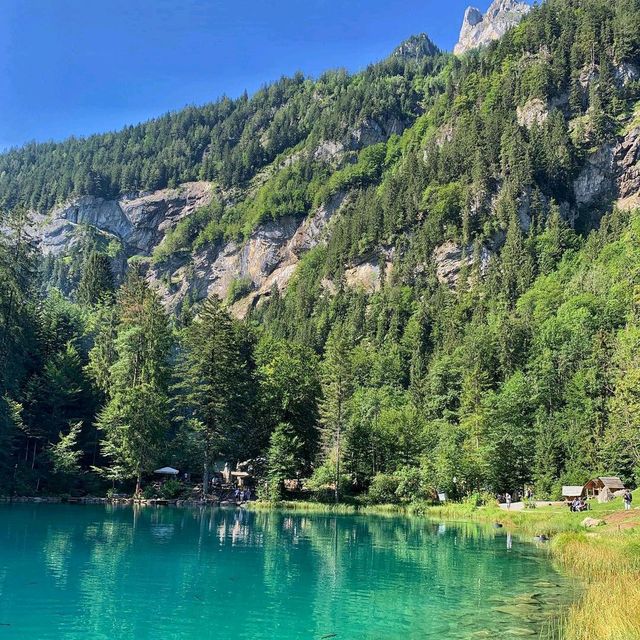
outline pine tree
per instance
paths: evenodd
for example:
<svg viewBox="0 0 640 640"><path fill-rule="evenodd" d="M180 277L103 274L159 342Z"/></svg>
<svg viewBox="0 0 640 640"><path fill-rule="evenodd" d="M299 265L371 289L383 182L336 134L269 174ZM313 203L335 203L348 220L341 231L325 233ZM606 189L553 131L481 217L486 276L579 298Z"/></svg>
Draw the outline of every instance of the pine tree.
<svg viewBox="0 0 640 640"><path fill-rule="evenodd" d="M334 467L334 496L336 504L340 500L341 465L343 454L343 445L342 440L347 418L347 405L353 390L353 373L351 359L351 339L343 326L337 325L332 331L327 341L322 369L322 388L323 396L320 406L323 444L325 457Z"/></svg>
<svg viewBox="0 0 640 640"><path fill-rule="evenodd" d="M77 299L79 303L90 306L96 304L102 300L107 300L113 295L114 287L114 281L108 256L95 251L91 251L88 257L84 262L80 281L77 291Z"/></svg>
<svg viewBox="0 0 640 640"><path fill-rule="evenodd" d="M271 435L267 456L268 495L271 500L281 500L284 494L284 479L295 477L300 470L302 462L302 444L293 426L287 423L279 423Z"/></svg>
<svg viewBox="0 0 640 640"><path fill-rule="evenodd" d="M217 296L213 296L205 302L189 327L185 331L184 346L184 358L181 364L179 387L184 414L196 433L200 446L203 469L203 493L207 491L211 470L215 460L234 451L234 445L242 441L251 405L250 398L250 368L247 351L247 338L238 322L232 319Z"/></svg>
<svg viewBox="0 0 640 640"><path fill-rule="evenodd" d="M170 374L169 358L172 336L167 317L156 294L152 292L140 274L132 269L119 295L118 302L121 313L113 348L115 355L114 361L110 368L107 389L108 402L98 417L97 426L105 434L101 444L103 453L126 475L136 477L136 495L141 491L142 475L155 463L163 447L169 424L168 389Z"/></svg>

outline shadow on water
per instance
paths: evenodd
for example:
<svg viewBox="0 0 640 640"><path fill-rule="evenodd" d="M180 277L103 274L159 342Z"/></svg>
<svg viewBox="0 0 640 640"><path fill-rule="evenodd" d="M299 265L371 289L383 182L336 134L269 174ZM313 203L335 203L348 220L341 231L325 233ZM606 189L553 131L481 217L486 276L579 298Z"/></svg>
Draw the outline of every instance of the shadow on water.
<svg viewBox="0 0 640 640"><path fill-rule="evenodd" d="M208 507L189 509L25 504L0 506L0 638L84 639L149 638L219 638L223 636L252 639L336 638L361 639L428 638L449 639L537 637L545 622L572 598L572 585L554 570L544 550L490 526L430 522L419 518L291 513Z"/></svg>

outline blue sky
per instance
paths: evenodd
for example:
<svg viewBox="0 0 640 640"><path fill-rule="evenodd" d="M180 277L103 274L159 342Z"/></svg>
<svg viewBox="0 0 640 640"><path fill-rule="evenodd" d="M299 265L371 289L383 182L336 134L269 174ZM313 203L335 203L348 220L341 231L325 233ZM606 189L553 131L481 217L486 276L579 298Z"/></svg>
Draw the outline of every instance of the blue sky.
<svg viewBox="0 0 640 640"><path fill-rule="evenodd" d="M315 76L328 68L343 67L355 71L387 55L398 43L412 34L425 32L442 48L451 49L456 40L467 0L224 0L0 0L0 149L34 140L55 140L117 129L189 104L202 104L223 95L238 96L245 88L251 93L264 83L298 71ZM476 4L484 11L491 0L483 0Z"/></svg>

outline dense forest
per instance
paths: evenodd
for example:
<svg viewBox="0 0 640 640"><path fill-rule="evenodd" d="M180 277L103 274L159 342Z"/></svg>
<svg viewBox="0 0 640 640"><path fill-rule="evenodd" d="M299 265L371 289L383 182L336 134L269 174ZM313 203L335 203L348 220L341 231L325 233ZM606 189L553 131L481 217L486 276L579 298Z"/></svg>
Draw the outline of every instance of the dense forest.
<svg viewBox="0 0 640 640"><path fill-rule="evenodd" d="M640 68L640 3L636 0L547 0L497 43L459 58L438 51L425 37L415 37L388 59L356 75L333 71L316 80L295 76L265 88L255 95L185 110L120 132L60 143L35 144L0 155L0 200L4 207L0 270L0 487L4 493L142 491L154 467L167 464L208 478L218 460L261 460L264 464L262 491L270 498L282 497L285 479L301 477L318 498L391 502L430 499L438 489L455 497L533 487L537 497L557 496L562 484L580 484L595 474L618 475L635 486L640 477L640 213L618 208L610 198L588 204L576 201L573 183L589 154L639 127L640 81L620 78L625 65ZM65 282L41 256L30 232L30 209L44 211L73 194L114 195L194 180L207 179L242 196L198 211L175 227L152 258L160 264L174 253L244 235L263 220L305 214L339 191L349 195L326 240L305 254L289 286L239 320L231 315L228 302L212 297L168 314L139 264L132 262L124 280L114 277L110 253L89 234L81 250L65 257ZM402 122L402 130L375 144L349 150L338 161L318 159L314 151L322 140L344 138L353 124L369 119ZM364 260L377 260L386 270L381 288L373 293L346 285L345 270ZM437 277L433 251L446 241L462 248L462 265L454 288ZM518 114L535 99L546 105L545 116L524 124Z"/></svg>

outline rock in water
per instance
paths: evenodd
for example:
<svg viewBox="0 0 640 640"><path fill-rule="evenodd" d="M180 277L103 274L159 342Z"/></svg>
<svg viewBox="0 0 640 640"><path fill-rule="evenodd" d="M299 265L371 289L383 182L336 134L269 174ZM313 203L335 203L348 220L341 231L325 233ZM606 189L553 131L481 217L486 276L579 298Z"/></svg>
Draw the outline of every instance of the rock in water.
<svg viewBox="0 0 640 640"><path fill-rule="evenodd" d="M458 42L454 48L454 54L460 55L472 49L486 45L492 41L500 38L511 28L518 24L522 17L528 13L531 7L526 3L513 0L494 0L484 16L476 7L468 7L465 12Z"/></svg>

